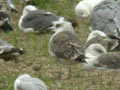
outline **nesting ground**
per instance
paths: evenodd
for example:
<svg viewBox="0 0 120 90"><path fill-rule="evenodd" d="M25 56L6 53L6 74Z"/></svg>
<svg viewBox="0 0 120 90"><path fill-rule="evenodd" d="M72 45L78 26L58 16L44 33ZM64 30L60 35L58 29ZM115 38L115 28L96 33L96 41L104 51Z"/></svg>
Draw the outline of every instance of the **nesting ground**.
<svg viewBox="0 0 120 90"><path fill-rule="evenodd" d="M45 82L48 87L48 90L120 90L120 72L116 72L112 70L98 71L88 71L83 69L83 65L81 64L73 65L73 67L72 78L68 80L67 78L68 76L68 67L64 65L62 67L62 80L58 82L57 78L58 64L54 59L50 57L48 49L48 45L51 34L42 34L38 35L30 33L26 34L19 30L17 25L18 23L18 19L19 19L22 12L22 5L17 2L17 0L15 2L16 6L20 13L16 14L12 14L12 23L14 27L15 31L8 33L4 33L0 32L0 37L5 40L11 43L17 47L21 47L25 49L25 54L22 56L16 61L11 61L5 62L5 61L1 59L0 62L0 90L14 90L13 85L15 80L20 74L27 73L34 77L35 77L39 78ZM50 11L66 18L73 18L77 20L79 25L75 30L75 31L82 39L84 44L89 33L88 29L90 24L89 19L81 19L76 17L74 9L76 4L78 3L78 0L34 0L37 2L35 2L38 8L41 9L45 9L46 11Z"/></svg>

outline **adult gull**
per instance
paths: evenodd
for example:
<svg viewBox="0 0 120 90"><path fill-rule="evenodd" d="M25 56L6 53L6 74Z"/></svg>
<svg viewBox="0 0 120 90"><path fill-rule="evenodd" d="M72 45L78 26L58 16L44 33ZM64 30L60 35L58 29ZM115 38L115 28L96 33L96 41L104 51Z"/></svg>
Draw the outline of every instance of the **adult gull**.
<svg viewBox="0 0 120 90"><path fill-rule="evenodd" d="M108 34L109 33L110 33L120 36L120 29L119 31L120 27L120 6L119 6L117 1L113 0L106 0L102 2L94 8L91 16L91 28L90 26L91 31L98 30L99 30L103 32Z"/></svg>
<svg viewBox="0 0 120 90"><path fill-rule="evenodd" d="M23 54L24 54L24 52L23 48L17 48L15 47L11 44L7 42L2 40L1 38L0 40L0 58L7 60L14 59L15 59L19 56Z"/></svg>
<svg viewBox="0 0 120 90"><path fill-rule="evenodd" d="M25 32L43 32L50 31L50 29L49 29L53 24L54 21L61 21L65 19L62 17L56 16L55 14L48 12L47 12L43 10L38 10L35 6L29 5L28 5L24 7L26 8L23 9L23 13L21 17L20 16L19 24L18 25L21 30Z"/></svg>

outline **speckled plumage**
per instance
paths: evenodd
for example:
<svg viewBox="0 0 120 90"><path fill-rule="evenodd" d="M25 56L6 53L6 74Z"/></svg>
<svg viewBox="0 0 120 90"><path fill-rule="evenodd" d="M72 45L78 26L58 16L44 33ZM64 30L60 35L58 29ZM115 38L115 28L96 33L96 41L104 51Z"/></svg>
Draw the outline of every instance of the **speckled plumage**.
<svg viewBox="0 0 120 90"><path fill-rule="evenodd" d="M11 7L9 5L8 0L0 0L0 30L6 32L13 31L13 30L10 19L11 18L10 14L11 10Z"/></svg>
<svg viewBox="0 0 120 90"><path fill-rule="evenodd" d="M120 69L120 52L107 52L109 53L101 54L97 59L97 61L100 63L96 64L95 65L95 66L100 67L105 67L107 69Z"/></svg>
<svg viewBox="0 0 120 90"><path fill-rule="evenodd" d="M75 35L76 34L68 31L64 31L62 32L61 32L55 35L50 43L50 48L51 50L55 55L58 59L74 60L78 60L78 61L80 60L81 62L83 58L84 60L84 47L83 47L81 39Z"/></svg>
<svg viewBox="0 0 120 90"><path fill-rule="evenodd" d="M85 46L86 48L90 45L95 43L99 43L100 44L108 51L109 51L119 42L117 40L109 38L108 36L107 38L107 35L100 31L96 30L94 31L93 31L89 34L88 39L86 42Z"/></svg>
<svg viewBox="0 0 120 90"><path fill-rule="evenodd" d="M60 21L58 22L54 22L54 26L50 28L55 32L52 36L51 36L49 44L49 49L50 55L56 59L58 61L62 62L62 63L70 65L69 70L69 78L71 75L71 64L82 62L86 61L83 59L85 59L84 52L84 47L80 38L75 34L74 29L72 25L73 24L67 21ZM61 78L61 73L59 70L58 75L58 80L62 79ZM61 71L61 67L60 65L60 69Z"/></svg>

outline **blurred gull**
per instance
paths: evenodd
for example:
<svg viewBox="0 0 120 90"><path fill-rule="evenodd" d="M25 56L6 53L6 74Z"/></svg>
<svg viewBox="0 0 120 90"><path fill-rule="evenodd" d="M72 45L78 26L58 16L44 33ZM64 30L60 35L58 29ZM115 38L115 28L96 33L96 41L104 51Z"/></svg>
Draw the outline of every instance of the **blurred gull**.
<svg viewBox="0 0 120 90"><path fill-rule="evenodd" d="M86 48L90 45L95 43L99 43L99 44L103 45L103 46L107 51L112 50L112 48L116 46L118 43L118 41L109 37L108 38L108 34L107 36L104 32L97 30L93 31L89 34L89 35L86 41L86 45L85 43Z"/></svg>
<svg viewBox="0 0 120 90"><path fill-rule="evenodd" d="M92 31L96 30L100 30L107 34L110 33L120 36L120 29L119 31L120 27L120 5L118 5L118 2L114 0L104 0L106 1L102 2L94 8L91 16L91 25L90 30Z"/></svg>
<svg viewBox="0 0 120 90"><path fill-rule="evenodd" d="M86 69L115 69L120 71L120 52L106 52L105 48L103 47L101 46L103 45L98 44L100 45L96 44L92 44L90 48L90 45L85 52L85 55L90 58L86 59L86 63L84 64Z"/></svg>
<svg viewBox="0 0 120 90"><path fill-rule="evenodd" d="M25 51L21 48L16 48L11 44L6 42L1 39L0 40L0 58L7 60L14 59L16 59L18 56L23 54L24 52Z"/></svg>
<svg viewBox="0 0 120 90"><path fill-rule="evenodd" d="M13 11L17 12L15 7L13 3L13 0L0 0L0 9L2 10L9 11L9 12Z"/></svg>
<svg viewBox="0 0 120 90"><path fill-rule="evenodd" d="M70 65L69 72L69 78L71 75L71 64L82 62L84 62L84 47L83 47L81 39L75 34L74 29L71 23L67 21L63 21L59 22L60 21L56 22L58 21L54 22L54 26L52 27L51 27L55 33L52 36L49 43L49 49L50 55L56 59L56 60L65 64L66 64ZM62 79L61 78L61 73L59 69L58 76L58 80ZM61 70L61 65L60 68Z"/></svg>
<svg viewBox="0 0 120 90"><path fill-rule="evenodd" d="M6 32L13 31L13 30L10 19L11 19L10 12L10 8L9 4L7 0L0 0L0 30Z"/></svg>
<svg viewBox="0 0 120 90"><path fill-rule="evenodd" d="M13 31L13 30L10 20L10 16L9 12L2 10L0 10L0 30L6 32Z"/></svg>
<svg viewBox="0 0 120 90"><path fill-rule="evenodd" d="M51 31L49 29L53 24L54 21L60 21L65 19L62 17L56 16L55 14L48 12L47 12L43 10L39 10L34 6L30 5L26 5L28 6L24 6L26 7L24 8L22 16L20 17L19 24L18 25L21 30L25 32L40 32Z"/></svg>
<svg viewBox="0 0 120 90"><path fill-rule="evenodd" d="M9 7L11 8L11 12L18 12L15 7L13 3L13 0L8 0Z"/></svg>
<svg viewBox="0 0 120 90"><path fill-rule="evenodd" d="M97 64L99 64L99 61L96 59L102 54L103 54L107 53L106 49L100 44L98 43L94 43L90 45L85 49L85 56L88 57L84 60L86 61L84 64L85 68L88 69L88 70L97 68L96 65ZM100 68L102 68L101 66Z"/></svg>
<svg viewBox="0 0 120 90"><path fill-rule="evenodd" d="M76 5L75 10L76 16L81 17L89 17L87 16L91 15L91 13L94 7L96 6L103 1L105 0L83 0L81 1Z"/></svg>
<svg viewBox="0 0 120 90"><path fill-rule="evenodd" d="M109 38L115 41L117 41L113 47L110 49L113 51L120 51L120 37L113 34L110 34L106 36L110 37Z"/></svg>
<svg viewBox="0 0 120 90"><path fill-rule="evenodd" d="M44 82L39 79L31 77L31 76L27 74L23 74L19 76L16 80L14 84L14 90L47 90L47 88Z"/></svg>

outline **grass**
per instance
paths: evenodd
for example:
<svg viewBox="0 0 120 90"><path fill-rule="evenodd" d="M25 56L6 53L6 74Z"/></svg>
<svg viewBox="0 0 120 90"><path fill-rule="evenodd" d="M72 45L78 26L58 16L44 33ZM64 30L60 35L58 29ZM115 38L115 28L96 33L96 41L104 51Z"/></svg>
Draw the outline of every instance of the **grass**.
<svg viewBox="0 0 120 90"><path fill-rule="evenodd" d="M0 90L14 90L14 87L13 87L15 79L21 74L26 73L30 74L31 76L36 77L42 80L47 84L48 90L120 90L120 73L118 72L114 72L113 70L101 71L88 71L84 69L82 64L73 65L72 69L72 78L68 80L67 78L68 74L68 66L64 65L62 65L62 80L58 82L57 78L58 64L54 59L50 57L48 50L48 45L51 34L44 34L36 35L31 33L27 34L26 34L19 30L17 24L22 11L21 3L20 5L16 0L15 2L16 6L20 12L17 14L12 14L12 21L15 30L14 32L6 33L0 33L1 38L11 43L17 47L21 47L25 49L25 54L19 57L20 58L16 61L11 61L5 62L4 60L0 60ZM84 44L89 33L88 29L90 25L89 19L81 19L76 17L75 14L74 10L75 6L78 2L78 0L34 0L36 4L36 6L40 9L45 9L46 11L50 11L60 16L64 16L66 18L73 18L77 20L79 24L79 25L75 30L76 34L81 37L83 41Z"/></svg>

